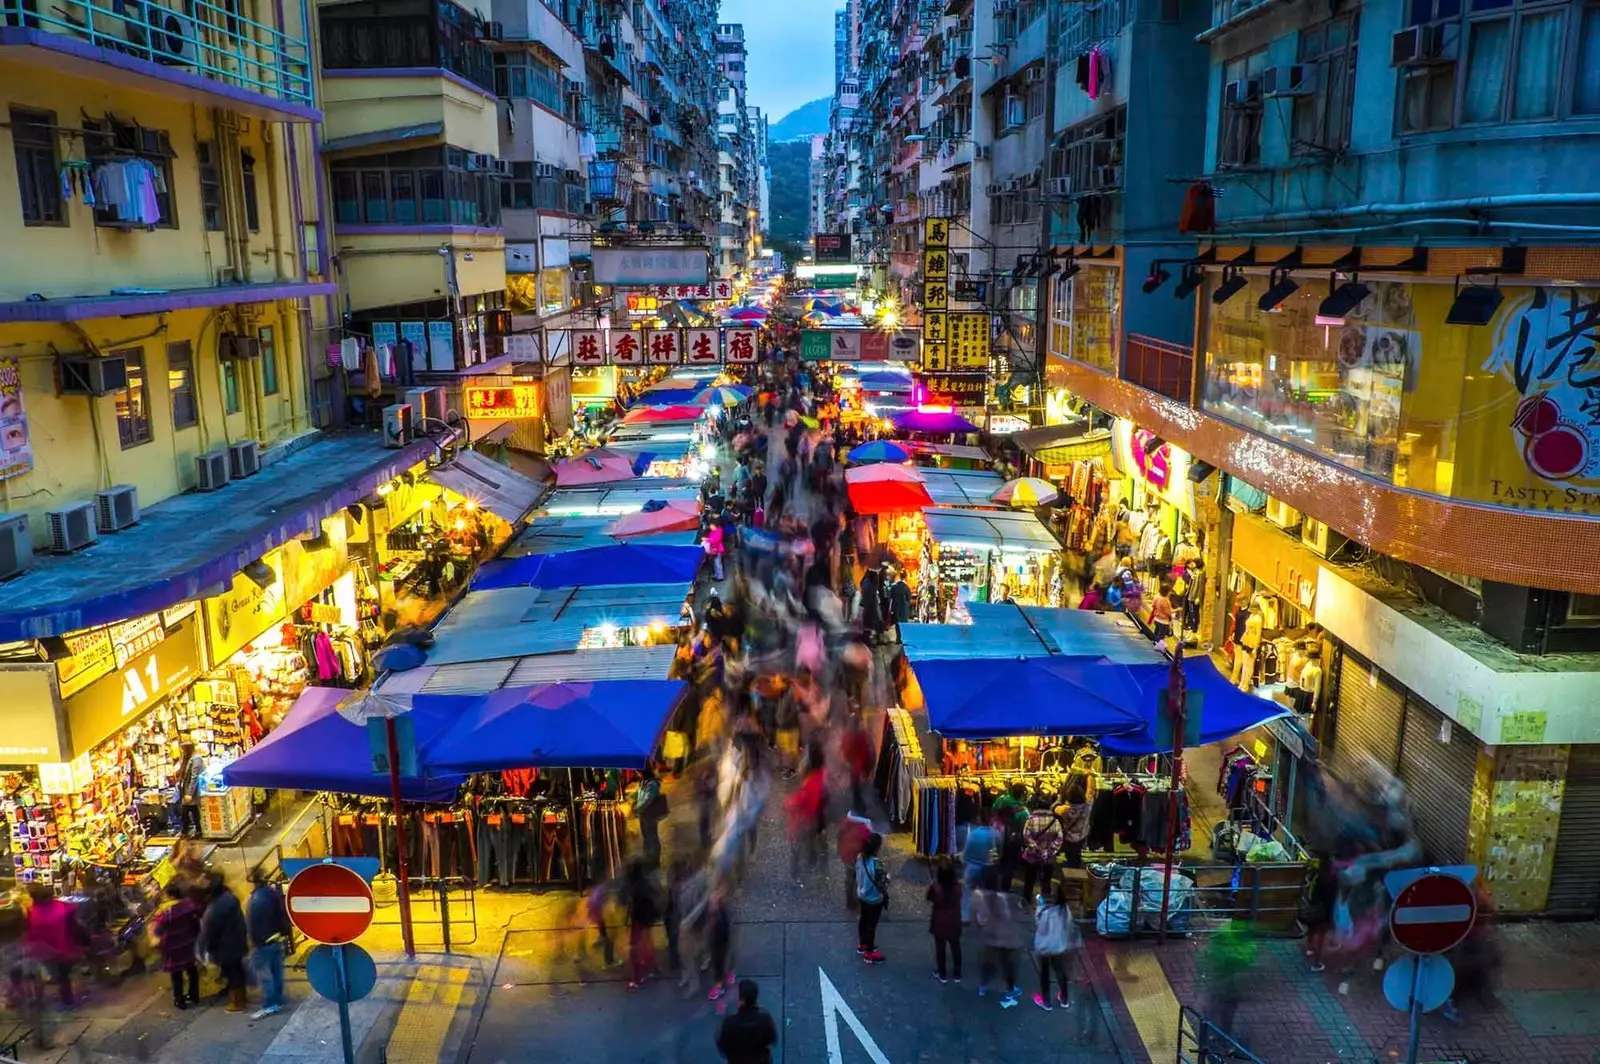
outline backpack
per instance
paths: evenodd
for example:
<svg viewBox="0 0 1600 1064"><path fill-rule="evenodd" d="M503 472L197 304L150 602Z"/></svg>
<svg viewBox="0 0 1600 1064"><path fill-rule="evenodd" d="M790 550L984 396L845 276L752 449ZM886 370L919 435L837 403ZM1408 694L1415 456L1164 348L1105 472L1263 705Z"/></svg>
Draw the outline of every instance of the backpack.
<svg viewBox="0 0 1600 1064"><path fill-rule="evenodd" d="M1120 582L1112 582L1105 590L1103 597L1104 602L1113 609L1120 609L1123 604L1123 594Z"/></svg>
<svg viewBox="0 0 1600 1064"><path fill-rule="evenodd" d="M1034 951L1042 956L1055 956L1066 952L1069 946L1063 909L1053 905L1042 908L1038 914L1034 937Z"/></svg>

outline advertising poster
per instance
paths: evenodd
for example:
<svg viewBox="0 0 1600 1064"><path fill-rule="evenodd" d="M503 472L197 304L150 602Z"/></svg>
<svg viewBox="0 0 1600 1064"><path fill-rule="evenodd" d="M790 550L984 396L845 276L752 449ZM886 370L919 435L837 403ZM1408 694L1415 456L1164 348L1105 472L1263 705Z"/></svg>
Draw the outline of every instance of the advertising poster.
<svg viewBox="0 0 1600 1064"><path fill-rule="evenodd" d="M33 464L33 456L26 414L18 360L12 358L0 359L0 479L6 479L31 471Z"/></svg>

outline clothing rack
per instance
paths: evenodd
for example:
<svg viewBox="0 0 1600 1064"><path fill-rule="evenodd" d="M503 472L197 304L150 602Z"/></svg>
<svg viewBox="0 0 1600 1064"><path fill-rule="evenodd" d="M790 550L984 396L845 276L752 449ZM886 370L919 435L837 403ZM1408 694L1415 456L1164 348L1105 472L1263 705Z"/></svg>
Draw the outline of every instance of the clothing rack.
<svg viewBox="0 0 1600 1064"><path fill-rule="evenodd" d="M876 789L883 798L891 822L901 825L908 823L913 816L913 781L926 776L926 767L920 741L909 713L900 707L891 707L887 712L874 781Z"/></svg>

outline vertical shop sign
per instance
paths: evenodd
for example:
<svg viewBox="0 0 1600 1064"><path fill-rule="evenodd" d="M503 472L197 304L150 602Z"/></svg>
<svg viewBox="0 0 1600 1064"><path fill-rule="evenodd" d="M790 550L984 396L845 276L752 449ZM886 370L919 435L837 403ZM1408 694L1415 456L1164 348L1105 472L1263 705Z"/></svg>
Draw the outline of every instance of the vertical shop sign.
<svg viewBox="0 0 1600 1064"><path fill-rule="evenodd" d="M644 348L641 330L622 330L614 329L609 332L608 343L608 355L610 364L616 366L637 366L644 363Z"/></svg>
<svg viewBox="0 0 1600 1064"><path fill-rule="evenodd" d="M924 248L947 248L949 243L949 229L950 221L948 217L929 217L924 220L924 237L923 242Z"/></svg>
<svg viewBox="0 0 1600 1064"><path fill-rule="evenodd" d="M606 364L606 355L601 334L598 330L570 330L571 356L573 364L581 366L602 366Z"/></svg>
<svg viewBox="0 0 1600 1064"><path fill-rule="evenodd" d="M0 479L7 479L30 471L33 467L33 456L18 360L14 358L0 359Z"/></svg>
<svg viewBox="0 0 1600 1064"><path fill-rule="evenodd" d="M413 372L426 372L429 368L427 345L427 323L422 321L405 321L400 323L399 329L400 341L408 349Z"/></svg>
<svg viewBox="0 0 1600 1064"><path fill-rule="evenodd" d="M13 765L58 762L65 759L67 748L56 696L52 689L49 664L29 663L0 666L0 705L5 706L5 728L0 737L0 763Z"/></svg>
<svg viewBox="0 0 1600 1064"><path fill-rule="evenodd" d="M944 311L948 309L948 287L946 283L942 281L931 281L924 283L922 306L924 311Z"/></svg>
<svg viewBox="0 0 1600 1064"><path fill-rule="evenodd" d="M720 339L717 329L695 328L687 330L684 348L684 363L696 365L718 364L721 360Z"/></svg>
<svg viewBox="0 0 1600 1064"><path fill-rule="evenodd" d="M991 322L988 313L958 313L948 315L949 347L949 367L953 370L984 370L988 368L991 352Z"/></svg>
<svg viewBox="0 0 1600 1064"><path fill-rule="evenodd" d="M446 321L431 321L427 323L428 356L428 369L437 372L447 372L455 369L455 334L452 322Z"/></svg>
<svg viewBox="0 0 1600 1064"><path fill-rule="evenodd" d="M184 687L199 675L198 645L195 625L184 625L151 651L128 662L125 666L65 701L73 755L84 753L114 734L128 721L170 693Z"/></svg>
<svg viewBox="0 0 1600 1064"><path fill-rule="evenodd" d="M681 358L680 341L681 335L678 329L657 329L647 331L645 335L649 362L654 365L670 365L679 363Z"/></svg>
<svg viewBox="0 0 1600 1064"><path fill-rule="evenodd" d="M949 255L944 249L929 249L924 252L923 259L923 275L925 280L947 282L949 277Z"/></svg>
<svg viewBox="0 0 1600 1064"><path fill-rule="evenodd" d="M284 583L280 557L275 553L261 559L273 571L273 582L264 588L242 572L234 574L232 585L225 593L205 600L202 609L206 625L210 661L219 665L285 616Z"/></svg>
<svg viewBox="0 0 1600 1064"><path fill-rule="evenodd" d="M727 331L726 335L727 345L727 362L735 364L750 364L758 361L757 331L753 329L736 329Z"/></svg>

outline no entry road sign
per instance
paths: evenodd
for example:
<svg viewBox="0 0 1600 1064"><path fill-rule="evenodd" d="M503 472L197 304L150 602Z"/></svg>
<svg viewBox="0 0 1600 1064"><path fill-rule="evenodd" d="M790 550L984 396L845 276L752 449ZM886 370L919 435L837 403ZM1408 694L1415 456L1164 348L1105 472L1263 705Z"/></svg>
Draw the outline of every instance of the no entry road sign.
<svg viewBox="0 0 1600 1064"><path fill-rule="evenodd" d="M1477 912L1476 898L1471 887L1460 879L1447 874L1431 873L1417 879L1399 892L1389 913L1390 930L1396 942L1413 953L1429 954L1446 952L1462 941L1472 928Z"/></svg>
<svg viewBox="0 0 1600 1064"><path fill-rule="evenodd" d="M350 869L332 863L311 865L298 873L290 880L286 897L289 916L294 925L310 939L324 944L339 945L351 942L367 930L373 921L374 909L372 891L360 875Z"/></svg>

